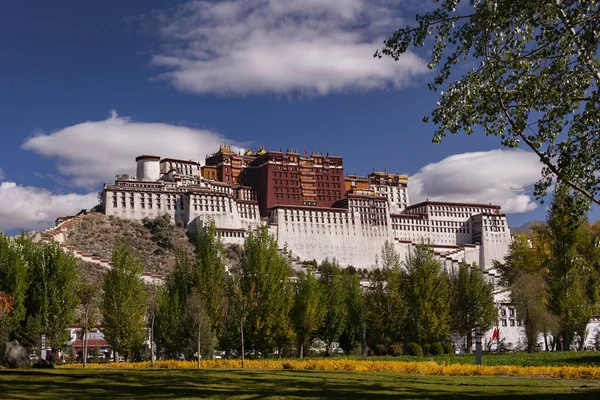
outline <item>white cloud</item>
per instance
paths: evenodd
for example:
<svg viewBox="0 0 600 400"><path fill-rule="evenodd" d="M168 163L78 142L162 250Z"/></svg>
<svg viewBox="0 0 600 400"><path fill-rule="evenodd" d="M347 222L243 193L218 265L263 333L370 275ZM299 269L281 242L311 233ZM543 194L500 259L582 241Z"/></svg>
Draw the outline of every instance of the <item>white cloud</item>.
<svg viewBox="0 0 600 400"><path fill-rule="evenodd" d="M114 181L115 175L124 173L135 174L135 157L142 154L150 154L159 156L203 161L205 156L217 150L219 145L228 142L224 137L214 132L160 123L135 122L125 117L120 117L113 111L107 120L86 122L67 127L50 134L39 134L27 139L23 145L24 149L33 151L43 156L57 159L57 168L69 181L71 185L92 189L102 183Z"/></svg>
<svg viewBox="0 0 600 400"><path fill-rule="evenodd" d="M536 208L537 204L531 194L530 186L540 179L541 166L536 155L530 152L519 150L494 150L485 152L476 152L453 155L435 163L431 163L422 168L409 179L409 192L412 204L428 199L449 201L500 204L506 213L518 213L531 211Z"/></svg>
<svg viewBox="0 0 600 400"><path fill-rule="evenodd" d="M383 42L402 22L397 0L231 0L222 2L202 1L189 1L171 13L163 12L158 14L158 30L163 46L153 57L153 63L169 70L160 76L168 80L180 90L197 93L215 93L225 95L242 95L258 93L284 94L295 93L318 95L351 90L361 91L404 86L412 78L427 71L426 62L412 53L406 53L397 63L388 57L381 59L372 58L375 50L382 47Z"/></svg>
<svg viewBox="0 0 600 400"><path fill-rule="evenodd" d="M6 231L15 230L43 230L53 225L56 218L60 216L71 215L84 208L89 209L98 203L96 192L87 194L54 194L47 190L34 187L18 185L14 182L0 182L0 230Z"/></svg>

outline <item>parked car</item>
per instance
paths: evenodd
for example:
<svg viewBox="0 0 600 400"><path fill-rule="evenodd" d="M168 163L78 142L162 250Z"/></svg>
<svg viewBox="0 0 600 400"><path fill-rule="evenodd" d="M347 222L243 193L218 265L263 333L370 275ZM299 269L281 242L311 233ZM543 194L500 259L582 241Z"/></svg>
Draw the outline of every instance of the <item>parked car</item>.
<svg viewBox="0 0 600 400"><path fill-rule="evenodd" d="M185 357L184 354L180 353L176 354L175 358L178 360L185 361Z"/></svg>
<svg viewBox="0 0 600 400"><path fill-rule="evenodd" d="M38 355L34 353L29 355L29 359L32 361L38 361L39 359Z"/></svg>
<svg viewBox="0 0 600 400"><path fill-rule="evenodd" d="M125 360L124 356L119 356L118 358L118 362L125 362Z"/></svg>

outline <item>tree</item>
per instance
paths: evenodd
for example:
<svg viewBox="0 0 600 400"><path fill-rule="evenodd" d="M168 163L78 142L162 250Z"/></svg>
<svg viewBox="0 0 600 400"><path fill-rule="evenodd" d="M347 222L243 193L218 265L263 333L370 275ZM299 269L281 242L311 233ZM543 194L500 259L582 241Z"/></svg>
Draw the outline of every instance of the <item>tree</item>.
<svg viewBox="0 0 600 400"><path fill-rule="evenodd" d="M79 307L77 318L82 328L83 334L83 351L82 355L83 359L83 367L87 368L88 340L88 334L90 326L94 326L99 321L100 315L99 304L100 294L100 290L97 283L84 280L79 285L78 289Z"/></svg>
<svg viewBox="0 0 600 400"><path fill-rule="evenodd" d="M300 358L304 358L304 349L307 344L311 334L321 326L326 310L323 306L322 302L324 298L324 288L314 274L312 267L308 266L306 273L301 272L299 277L295 285L294 302L291 311L291 318L293 322L298 340L298 353Z"/></svg>
<svg viewBox="0 0 600 400"><path fill-rule="evenodd" d="M473 341L473 331L477 325L481 326L482 332L491 328L497 319L497 311L495 307L492 292L493 288L493 284L485 282L482 272L476 264L468 265L467 263L461 262L456 274L450 277L451 287L452 328L459 334L467 337L467 351L471 352Z"/></svg>
<svg viewBox="0 0 600 400"><path fill-rule="evenodd" d="M361 347L361 354L366 356L366 341L367 307L365 301L365 296L360 285L360 278L354 269L348 268L342 271L342 279L345 295L346 307L348 311L348 315L344 329L340 338L340 345L346 354L350 354L358 343Z"/></svg>
<svg viewBox="0 0 600 400"><path fill-rule="evenodd" d="M211 358L214 347L214 337L211 329L207 311L207 302L199 290L194 290L188 298L186 305L186 314L190 321L193 327L197 360L197 367L201 369L201 362L202 356Z"/></svg>
<svg viewBox="0 0 600 400"><path fill-rule="evenodd" d="M329 344L338 340L346 325L348 316L346 296L344 288L344 283L341 277L341 270L338 263L334 260L333 261L325 260L320 267L320 283L324 290L324 295L323 302L321 306L325 308L324 322L320 330L320 336Z"/></svg>
<svg viewBox="0 0 600 400"><path fill-rule="evenodd" d="M291 275L291 262L287 249L279 250L277 242L268 232L267 227L260 227L255 231L251 231L247 234L241 261L241 280L240 285L244 298L246 313L244 335L255 351L260 350L264 354L271 353L274 348L279 325L289 317L289 308L290 304L287 300L289 295L288 279Z"/></svg>
<svg viewBox="0 0 600 400"><path fill-rule="evenodd" d="M175 267L167 276L159 297L159 307L156 317L156 339L161 351L165 352L169 356L174 356L182 351L183 344L191 340L189 328L187 329L185 318L185 307L188 297L193 289L193 269L192 264L185 254L180 251L176 253Z"/></svg>
<svg viewBox="0 0 600 400"><path fill-rule="evenodd" d="M11 297L11 312L0 319L0 343L15 339L19 328L26 315L25 301L28 284L28 265L23 250L26 248L19 243L28 240L23 235L14 242L6 235L0 232L0 291Z"/></svg>
<svg viewBox="0 0 600 400"><path fill-rule="evenodd" d="M521 321L524 328L527 342L527 351L532 353L537 342L538 334L554 330L557 324L557 319L548 308L548 300L550 295L548 286L544 279L538 274L530 273L520 273L511 286L511 301L515 304L515 308L517 313L517 318Z"/></svg>
<svg viewBox="0 0 600 400"><path fill-rule="evenodd" d="M149 290L149 298L147 310L148 320L150 332L150 354L151 366L154 367L155 365L155 324L156 316L160 309L161 300L162 296L162 286L153 285L148 288Z"/></svg>
<svg viewBox="0 0 600 400"><path fill-rule="evenodd" d="M25 245L25 253L29 267L29 280L27 294L25 328L23 332L24 338L32 345L37 343L41 334L45 334L48 346L55 350L62 347L67 338L66 327L74 321L76 308L79 302L78 293L78 279L79 275L74 256L70 253L65 253L57 243L50 243Z"/></svg>
<svg viewBox="0 0 600 400"><path fill-rule="evenodd" d="M397 60L412 47L420 47L432 42L429 69L440 66L429 88L435 91L441 90L438 105L430 115L437 128L432 141L439 143L448 133L455 134L462 130L471 135L479 125L486 135L500 136L503 145L512 149L523 144L535 152L543 164L542 179L536 184L536 195L541 199L555 178L583 194L588 200L600 204L600 175L596 174L600 164L600 122L599 60L598 56L600 16L598 1L519 0L477 1L466 5L457 0L440 1L433 11L417 16L417 24L399 28L386 42L382 51L376 51L376 56L388 55ZM466 66L471 70L462 76Z"/></svg>
<svg viewBox="0 0 600 400"><path fill-rule="evenodd" d="M399 255L395 250L391 242L386 241L382 249L380 260L381 269L374 269L372 283L366 295L369 347L374 348L378 345L384 345L388 349L395 341L401 341L404 331L404 324L407 312L403 294L403 279Z"/></svg>
<svg viewBox="0 0 600 400"><path fill-rule="evenodd" d="M12 311L13 307L13 298L10 294L3 292L0 291L0 321Z"/></svg>
<svg viewBox="0 0 600 400"><path fill-rule="evenodd" d="M222 256L222 244L216 230L215 224L212 220L202 234L198 233L196 243L196 257L192 280L192 285L197 288L201 296L204 300L207 313L214 334L218 335L222 323L223 313L223 307L225 288L225 278L226 274L225 267Z"/></svg>
<svg viewBox="0 0 600 400"><path fill-rule="evenodd" d="M591 242L585 238L590 234L586 229L587 221L585 213L579 212L574 212L579 196L572 194L567 186L559 185L555 188L554 197L547 218L547 228L546 232L550 245L550 253L546 265L549 271L548 282L551 293L551 308L559 319L560 330L563 338L563 350L570 350L571 341L577 332L581 337L588 322L596 310L598 302L598 288L594 286L595 278L594 269L589 260L584 257L585 247Z"/></svg>
<svg viewBox="0 0 600 400"><path fill-rule="evenodd" d="M112 267L106 274L104 285L104 294L101 309L103 317L102 329L106 338L115 352L122 353L129 355L141 347L145 339L145 315L147 304L147 295L144 283L141 278L143 266L139 259L125 242L116 242L112 257Z"/></svg>
<svg viewBox="0 0 600 400"><path fill-rule="evenodd" d="M450 305L448 293L448 280L439 263L432 252L423 245L419 245L409 256L405 263L406 269L404 280L404 296L407 308L407 336L404 341L413 340L429 343L447 338L449 334L451 317L450 316Z"/></svg>

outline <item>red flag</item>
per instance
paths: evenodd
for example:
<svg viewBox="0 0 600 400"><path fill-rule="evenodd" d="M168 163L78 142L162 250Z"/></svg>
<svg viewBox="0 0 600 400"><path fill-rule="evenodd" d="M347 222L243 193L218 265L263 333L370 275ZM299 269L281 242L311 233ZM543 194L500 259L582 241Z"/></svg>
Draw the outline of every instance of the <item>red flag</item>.
<svg viewBox="0 0 600 400"><path fill-rule="evenodd" d="M492 335L492 340L494 340L498 338L498 333L499 335L498 328L495 328Z"/></svg>
<svg viewBox="0 0 600 400"><path fill-rule="evenodd" d="M304 154L307 154L307 150L304 150Z"/></svg>

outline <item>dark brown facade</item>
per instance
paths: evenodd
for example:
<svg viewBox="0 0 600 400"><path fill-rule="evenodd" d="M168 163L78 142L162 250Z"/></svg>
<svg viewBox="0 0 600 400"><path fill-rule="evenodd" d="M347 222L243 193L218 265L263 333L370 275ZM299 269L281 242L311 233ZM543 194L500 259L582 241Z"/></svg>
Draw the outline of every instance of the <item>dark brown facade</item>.
<svg viewBox="0 0 600 400"><path fill-rule="evenodd" d="M302 155L295 151L267 151L261 148L256 152L247 151L243 154L236 154L228 147L222 145L218 152L206 158L206 165L216 170L217 181L232 184L239 184L251 187L257 191L260 212L263 217L267 214L267 210L277 205L284 206L290 205L295 206L330 207L338 200L344 198L346 194L346 188L344 182L343 161L341 156L325 156L321 154Z"/></svg>

